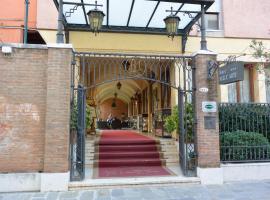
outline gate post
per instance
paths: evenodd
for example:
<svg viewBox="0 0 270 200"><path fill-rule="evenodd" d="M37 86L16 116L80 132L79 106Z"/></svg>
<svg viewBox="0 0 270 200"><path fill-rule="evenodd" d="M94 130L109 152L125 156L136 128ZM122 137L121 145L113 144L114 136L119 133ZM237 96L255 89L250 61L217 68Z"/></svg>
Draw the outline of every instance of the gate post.
<svg viewBox="0 0 270 200"><path fill-rule="evenodd" d="M187 175L187 171L186 166L187 166L186 159L185 142L185 140L186 134L184 124L184 92L179 86L178 91L178 114L179 122L178 120L179 132L178 140L179 144L179 159L182 171L183 170L183 175Z"/></svg>
<svg viewBox="0 0 270 200"><path fill-rule="evenodd" d="M46 87L47 89L45 105L45 122L44 162L44 173L41 173L41 191L55 191L68 190L69 174L69 135L70 113L70 100L71 70L72 50L72 46L68 44L52 44L48 46L48 64L46 76L47 80Z"/></svg>
<svg viewBox="0 0 270 200"><path fill-rule="evenodd" d="M197 89L195 95L196 102L195 105L196 123L195 127L196 137L196 144L198 157L197 170L197 174L201 179L202 184L223 184L223 172L220 166L220 158L219 135L219 123L217 106L218 96L217 90L218 88L218 75L216 71L210 80L208 77L209 72L208 69L208 61L216 61L217 54L210 51L201 50L194 54L195 80ZM200 90L200 88L208 88L208 93L204 90Z"/></svg>

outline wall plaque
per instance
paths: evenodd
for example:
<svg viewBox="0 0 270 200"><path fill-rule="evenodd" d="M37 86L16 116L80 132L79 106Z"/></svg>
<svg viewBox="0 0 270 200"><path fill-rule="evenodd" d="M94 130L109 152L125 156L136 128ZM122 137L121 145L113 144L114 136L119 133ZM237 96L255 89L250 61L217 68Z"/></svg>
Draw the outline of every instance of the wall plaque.
<svg viewBox="0 0 270 200"><path fill-rule="evenodd" d="M207 129L216 129L216 117L214 116L204 116L204 128Z"/></svg>

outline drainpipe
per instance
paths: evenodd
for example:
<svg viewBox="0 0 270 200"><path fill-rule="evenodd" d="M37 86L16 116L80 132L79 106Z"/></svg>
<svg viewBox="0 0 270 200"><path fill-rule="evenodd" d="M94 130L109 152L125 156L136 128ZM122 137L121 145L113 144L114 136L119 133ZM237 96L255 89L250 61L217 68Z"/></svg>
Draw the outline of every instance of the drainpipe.
<svg viewBox="0 0 270 200"><path fill-rule="evenodd" d="M60 43L64 43L63 25L63 0L59 0L58 16L58 24L57 37L57 41L55 42Z"/></svg>
<svg viewBox="0 0 270 200"><path fill-rule="evenodd" d="M201 50L207 50L207 46L206 35L205 20L205 8L203 4L201 4L201 14L202 12L201 19Z"/></svg>
<svg viewBox="0 0 270 200"><path fill-rule="evenodd" d="M27 42L28 25L28 16L29 4L30 4L29 0L25 0L25 12L24 27L24 37L23 41L25 45Z"/></svg>

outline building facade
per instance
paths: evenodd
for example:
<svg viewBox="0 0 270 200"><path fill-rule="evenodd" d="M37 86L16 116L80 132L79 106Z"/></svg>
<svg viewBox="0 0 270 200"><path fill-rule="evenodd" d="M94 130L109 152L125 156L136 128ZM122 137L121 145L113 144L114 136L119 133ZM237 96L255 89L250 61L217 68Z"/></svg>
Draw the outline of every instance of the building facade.
<svg viewBox="0 0 270 200"><path fill-rule="evenodd" d="M175 36L173 40L164 34L158 34L104 31L97 34L77 28L64 31L65 42L73 45L75 59L71 59L72 49L68 46L55 46L50 43L56 43L57 21L58 12L52 0L32 0L30 4L28 39L28 44L43 44L47 47L39 46L37 51L31 51L31 46L27 47L24 53L24 46L14 45L17 60L13 67L17 70L23 72L24 77L7 72L6 79L1 83L13 82L9 86L15 88L21 83L31 78L30 70L35 76L30 85L22 85L30 90L23 90L28 94L20 93L19 89L12 92L2 89L1 94L1 140L5 153L0 156L1 163L9 163L9 165L0 165L0 171L5 173L26 172L58 173L58 178L68 179L66 175L73 166L69 166L71 152L69 148L73 140L69 136L69 105L70 95L69 80L72 87L78 87L82 82L87 89L86 96L86 102L92 109L94 123L101 124L111 115L120 119L131 121L134 128L160 136L164 134L164 118L172 113L173 106L179 105L179 85L185 85L185 90L191 93L185 96L185 102L192 102L192 85L188 83L193 81L192 66L197 66L196 76L199 89L206 86L212 91L209 95L196 92L196 108L201 108L202 101L211 101L239 103L270 103L270 87L265 76L256 69L256 65L259 61L253 58L249 46L253 39L261 40L266 45L270 45L270 36L267 21L270 16L268 11L270 6L266 0L255 2L251 0L217 0L209 9L206 14L207 42L209 51L195 54L199 50L201 30L198 25L194 25L185 43L181 35ZM199 153L197 164L198 168L197 173L205 183L221 183L225 179L222 174L226 167L220 167L220 160L218 126L218 121L215 121L213 130L205 130L204 120L199 120L196 127L197 135L197 146ZM0 39L2 43L23 43L24 2L18 0L11 3L5 1L3 10L0 14ZM213 81L206 82L206 61L210 59L216 60L221 64L225 62L229 56L236 56L238 61L244 62L244 81L225 85L218 85L216 73ZM120 71L128 67L139 73L143 64L148 66L143 69L147 76L145 80L112 78L107 83L105 78L114 75L121 77ZM199 119L205 119L205 113L198 109L194 111ZM40 175L43 183L52 184L52 180L47 176ZM9 58L2 56L3 66L11 64ZM19 124L29 121L33 123L30 128ZM117 66L111 71L106 71L104 66ZM21 127L25 134L21 136L19 130L11 127ZM188 69L182 73L176 68L180 66ZM211 113L208 117L217 118L217 113ZM66 69L72 64L73 68L71 72ZM21 60L24 64L20 69L18 64ZM26 158L22 162L18 165L19 158ZM15 152L14 145L21 146ZM100 85L96 84L96 80L102 80ZM16 116L23 116L16 122ZM151 66L160 66L156 70ZM41 87L36 88L36 81ZM161 84L165 81L172 84ZM138 59L128 59L133 56ZM14 97L14 102L8 103ZM77 16L77 20L84 20ZM69 75L73 76L73 83ZM119 83L121 88L116 88ZM69 8L65 14L73 8ZM28 54L30 61L26 59ZM208 172L208 168L214 170Z"/></svg>

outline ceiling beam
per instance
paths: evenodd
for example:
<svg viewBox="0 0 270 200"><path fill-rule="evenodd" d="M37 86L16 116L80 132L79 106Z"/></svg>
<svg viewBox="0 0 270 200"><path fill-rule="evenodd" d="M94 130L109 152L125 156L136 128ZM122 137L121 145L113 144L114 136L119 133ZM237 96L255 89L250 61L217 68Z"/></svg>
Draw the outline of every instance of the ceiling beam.
<svg viewBox="0 0 270 200"><path fill-rule="evenodd" d="M109 0L107 0L107 7L106 16L107 22L107 26L109 26Z"/></svg>
<svg viewBox="0 0 270 200"><path fill-rule="evenodd" d="M181 10L185 4L183 2L182 4L174 14L176 16Z"/></svg>
<svg viewBox="0 0 270 200"><path fill-rule="evenodd" d="M165 28L152 28L146 27L148 28L142 27L136 27L118 26L103 26L100 32L104 32L123 33L136 33L149 34L166 35L167 33ZM68 24L68 29L72 31L88 31L89 33L89 26L85 24ZM178 35L182 35L184 32L183 28L178 30Z"/></svg>
<svg viewBox="0 0 270 200"><path fill-rule="evenodd" d="M206 5L210 4L210 5L214 3L216 1L214 0L147 0L150 1L158 1L165 2L180 3L195 4L199 4L199 5L203 4Z"/></svg>
<svg viewBox="0 0 270 200"><path fill-rule="evenodd" d="M83 3L82 7L84 14L85 21L88 26L87 16L84 3L84 0L81 0L82 5Z"/></svg>
<svg viewBox="0 0 270 200"><path fill-rule="evenodd" d="M129 14L127 22L127 25L125 26L129 26L131 16L133 9L135 1L136 0L132 0L132 2Z"/></svg>
<svg viewBox="0 0 270 200"><path fill-rule="evenodd" d="M160 3L160 1L158 1L150 17L146 26L146 28L150 26L149 25L158 7Z"/></svg>

